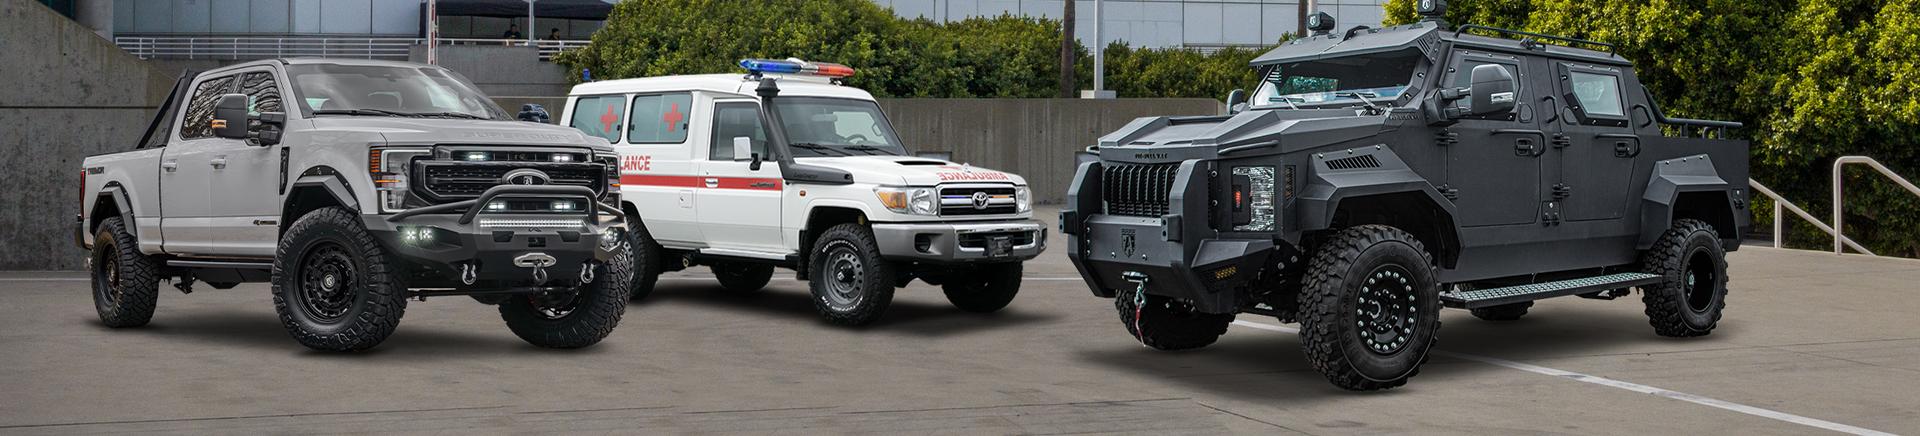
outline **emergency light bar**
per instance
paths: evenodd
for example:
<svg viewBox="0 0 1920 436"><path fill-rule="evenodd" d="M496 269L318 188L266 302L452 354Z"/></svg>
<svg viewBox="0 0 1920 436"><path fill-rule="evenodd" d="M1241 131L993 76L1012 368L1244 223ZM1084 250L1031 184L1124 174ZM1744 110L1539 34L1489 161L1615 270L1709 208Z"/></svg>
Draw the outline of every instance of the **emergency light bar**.
<svg viewBox="0 0 1920 436"><path fill-rule="evenodd" d="M820 62L809 62L791 58L786 60L758 59L744 59L739 62L740 67L755 73L798 74L840 78L851 77L854 73L854 69L845 65Z"/></svg>

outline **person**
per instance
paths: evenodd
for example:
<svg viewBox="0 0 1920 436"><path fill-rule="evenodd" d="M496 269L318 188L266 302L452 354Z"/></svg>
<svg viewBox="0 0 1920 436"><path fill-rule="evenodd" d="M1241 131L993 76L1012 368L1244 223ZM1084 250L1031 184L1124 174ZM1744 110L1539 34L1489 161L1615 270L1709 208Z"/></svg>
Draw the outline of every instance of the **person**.
<svg viewBox="0 0 1920 436"><path fill-rule="evenodd" d="M519 30L516 24L510 24L508 29L502 36L503 39L521 39L525 37Z"/></svg>
<svg viewBox="0 0 1920 436"><path fill-rule="evenodd" d="M548 40L558 40L563 39L559 28L552 28L546 38Z"/></svg>

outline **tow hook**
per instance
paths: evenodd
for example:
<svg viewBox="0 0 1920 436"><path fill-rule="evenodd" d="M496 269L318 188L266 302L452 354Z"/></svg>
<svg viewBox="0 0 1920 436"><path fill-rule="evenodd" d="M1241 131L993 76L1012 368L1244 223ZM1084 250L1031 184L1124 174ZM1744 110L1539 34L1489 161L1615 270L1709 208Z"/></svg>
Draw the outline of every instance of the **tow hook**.
<svg viewBox="0 0 1920 436"><path fill-rule="evenodd" d="M591 261L582 263L579 279L579 284L584 285L590 283L595 278L594 269L594 265Z"/></svg>
<svg viewBox="0 0 1920 436"><path fill-rule="evenodd" d="M534 286L541 286L545 284L549 278L548 274L545 269L554 265L557 261L552 256L536 252L523 254L515 257L513 261L515 266L525 268L533 268L533 274Z"/></svg>
<svg viewBox="0 0 1920 436"><path fill-rule="evenodd" d="M471 286L477 282L477 264L473 262L468 262L461 265L460 279L463 284Z"/></svg>
<svg viewBox="0 0 1920 436"><path fill-rule="evenodd" d="M1123 279L1136 284L1136 292L1132 295L1135 312L1132 319L1134 323L1133 330L1144 346L1146 346L1146 335L1142 319L1143 309L1146 304L1146 288L1149 278L1145 273L1134 271L1126 271L1121 274Z"/></svg>

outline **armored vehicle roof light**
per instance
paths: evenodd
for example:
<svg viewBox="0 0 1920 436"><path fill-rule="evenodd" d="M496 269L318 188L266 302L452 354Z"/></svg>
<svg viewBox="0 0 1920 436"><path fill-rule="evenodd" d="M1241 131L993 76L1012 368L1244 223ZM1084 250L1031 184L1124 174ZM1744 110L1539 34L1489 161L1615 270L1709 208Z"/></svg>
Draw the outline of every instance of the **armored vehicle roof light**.
<svg viewBox="0 0 1920 436"><path fill-rule="evenodd" d="M1307 28L1316 36L1329 34L1331 30L1335 28L1336 24L1334 18L1330 15L1324 12L1317 12L1308 16L1307 23Z"/></svg>
<svg viewBox="0 0 1920 436"><path fill-rule="evenodd" d="M845 65L821 62L809 62L794 58L783 60L761 59L743 59L738 63L741 67L753 73L760 74L768 73L809 75L836 78L844 78L854 75L855 70Z"/></svg>

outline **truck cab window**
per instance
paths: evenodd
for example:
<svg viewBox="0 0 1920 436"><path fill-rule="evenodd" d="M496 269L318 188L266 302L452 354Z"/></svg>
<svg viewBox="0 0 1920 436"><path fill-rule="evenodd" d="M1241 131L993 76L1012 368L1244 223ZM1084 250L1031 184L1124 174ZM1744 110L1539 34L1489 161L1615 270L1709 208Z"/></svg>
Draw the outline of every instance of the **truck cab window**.
<svg viewBox="0 0 1920 436"><path fill-rule="evenodd" d="M1586 114L1592 116L1625 117L1621 96L1619 79L1615 76L1577 71L1573 71L1569 75L1572 90Z"/></svg>
<svg viewBox="0 0 1920 436"><path fill-rule="evenodd" d="M686 141L687 131L692 113L691 93L673 93L671 94L643 95L634 97L632 104L632 114L628 124L627 139L629 143L679 144Z"/></svg>
<svg viewBox="0 0 1920 436"><path fill-rule="evenodd" d="M255 115L265 112L284 112L284 103L276 80L271 72L254 72L244 74L240 81L240 89L242 93L248 96L250 113ZM250 128L257 128L260 123L256 120L250 122Z"/></svg>
<svg viewBox="0 0 1920 436"><path fill-rule="evenodd" d="M179 130L182 139L193 139L208 138L213 136L211 122L215 108L220 96L233 91L233 84L234 80L232 76L226 76L217 78L205 80L196 86L186 107L186 112Z"/></svg>
<svg viewBox="0 0 1920 436"><path fill-rule="evenodd" d="M766 135L757 105L749 103L721 103L715 105L713 135L711 142L710 160L734 160L732 138L743 136L751 138L753 152L761 155L763 159L768 158L766 151Z"/></svg>
<svg viewBox="0 0 1920 436"><path fill-rule="evenodd" d="M626 110L624 96L616 95L581 97L576 100L570 122L570 126L579 129L586 134L600 137L612 143L619 143L622 124Z"/></svg>

